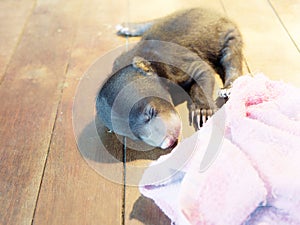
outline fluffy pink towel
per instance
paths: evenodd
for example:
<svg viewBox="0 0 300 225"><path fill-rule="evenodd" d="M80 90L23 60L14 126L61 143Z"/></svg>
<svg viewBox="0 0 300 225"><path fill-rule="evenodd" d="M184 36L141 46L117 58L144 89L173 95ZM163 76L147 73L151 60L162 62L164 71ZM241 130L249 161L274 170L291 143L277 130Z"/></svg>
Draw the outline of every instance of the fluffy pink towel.
<svg viewBox="0 0 300 225"><path fill-rule="evenodd" d="M263 225L300 224L300 90L282 82L271 81L263 75L257 75L254 77L244 76L235 81L230 99L201 130L180 144L168 155L162 157L152 164L145 172L141 182L140 190L143 195L152 199L173 222L171 224L182 225L188 224L207 225ZM210 159L210 166L204 172L200 166L206 160ZM206 158L209 152L211 157ZM181 161L177 159L185 159Z"/></svg>

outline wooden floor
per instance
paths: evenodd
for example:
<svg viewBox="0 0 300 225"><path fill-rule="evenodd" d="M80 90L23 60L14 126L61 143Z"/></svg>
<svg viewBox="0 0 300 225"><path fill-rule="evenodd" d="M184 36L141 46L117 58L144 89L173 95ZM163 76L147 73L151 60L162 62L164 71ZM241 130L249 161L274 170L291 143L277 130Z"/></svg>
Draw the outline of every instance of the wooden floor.
<svg viewBox="0 0 300 225"><path fill-rule="evenodd" d="M1 0L0 5L0 224L26 225L31 224L88 224L116 225L121 224L142 224L151 225L170 224L169 220L155 205L151 200L141 197L137 187L125 186L112 182L95 172L83 158L77 148L72 125L72 108L77 86L83 74L97 58L120 45L124 45L126 40L115 35L115 25L123 21L145 20L165 15L177 9L198 6L213 8L229 16L239 25L245 41L245 57L252 73L261 71L273 79L281 79L300 87L300 0L253 0L249 1L231 0L148 0L92 0L88 1L80 0L65 1L61 0L25 0L21 1ZM130 163L135 163L133 159Z"/></svg>

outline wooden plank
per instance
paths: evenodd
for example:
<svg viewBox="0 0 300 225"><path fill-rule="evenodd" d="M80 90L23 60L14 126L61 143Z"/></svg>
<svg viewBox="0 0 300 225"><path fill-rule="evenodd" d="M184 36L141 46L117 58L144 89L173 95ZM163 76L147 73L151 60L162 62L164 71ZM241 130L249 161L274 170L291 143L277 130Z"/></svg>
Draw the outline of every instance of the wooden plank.
<svg viewBox="0 0 300 225"><path fill-rule="evenodd" d="M0 84L7 66L21 37L25 25L35 5L35 1L33 0L18 1L2 0L0 3L0 44Z"/></svg>
<svg viewBox="0 0 300 225"><path fill-rule="evenodd" d="M299 52L300 50L300 32L299 28L300 20L300 1L298 0L291 0L287 1L279 0L268 0L275 11L278 17L289 34L291 38L297 47Z"/></svg>
<svg viewBox="0 0 300 225"><path fill-rule="evenodd" d="M61 96L61 85L65 77L65 72L69 58L69 54L77 23L77 13L80 6L79 1L60 1L44 0L38 2L29 20L25 31L8 68L0 89L0 164L0 224L31 224L48 149L59 100Z"/></svg>
<svg viewBox="0 0 300 225"><path fill-rule="evenodd" d="M224 13L223 9L219 7L219 3L216 1L209 2L208 0L202 1L191 0L185 2L181 0L167 0L163 2L158 0L148 1L131 0L129 3L128 8L126 19L132 22L141 21L145 21L158 18L169 14L178 10L180 10L197 7L210 8L214 9L221 13Z"/></svg>
<svg viewBox="0 0 300 225"><path fill-rule="evenodd" d="M123 180L122 144L110 136L104 137L107 148L120 162L105 162L103 158L98 158L90 152L90 147L81 144L94 137L92 132L87 131L93 124L93 118L81 118L77 110L93 109L95 96L94 92L104 80L103 71L110 71L112 65L98 66L89 68L95 60L108 52L120 45L125 44L125 39L115 36L115 27L125 15L125 5L118 0L112 0L109 4L104 0L84 1L81 13L77 13L79 25L71 55L65 86L56 122L44 177L35 215L34 223L39 224L117 224L122 224L123 184L114 183L112 178L103 173L102 169L110 170L114 176L118 176ZM74 104L79 104L74 116L72 115L73 97L84 89L77 89L80 80L82 82L92 80L87 89L91 90L91 94L87 94L88 98L80 100L76 98ZM76 117L74 123L83 122L82 131L74 134L82 133L77 137L80 147L79 152L74 138L72 122L72 116ZM86 71L88 71L82 79L81 78ZM103 129L99 131L105 133Z"/></svg>
<svg viewBox="0 0 300 225"><path fill-rule="evenodd" d="M129 186L135 184L137 185L142 173L138 174L134 174L134 167L141 172L143 167L145 168L150 161L158 158L159 154L165 154L166 152L154 150L150 152L135 152L127 149L128 153L127 157L128 161L126 164L127 174L126 173L127 183L125 201L125 224L137 225L146 224L148 225L153 224L161 225L170 224L171 222L168 217L164 214L152 200L145 197L140 194L137 186ZM139 21L148 20L166 15L170 13L184 8L199 7L211 8L221 13L224 13L222 6L218 0L196 1L197 0L187 1L180 0L174 1L168 0L163 2L159 0L149 1L142 1L134 0L130 2L129 15L130 21ZM187 133L191 133L190 129L186 128ZM180 105L181 110L185 106ZM186 111L182 111L180 112L187 113ZM184 134L186 138L188 134ZM184 124L185 127L189 127L185 124Z"/></svg>
<svg viewBox="0 0 300 225"><path fill-rule="evenodd" d="M271 78L277 80L281 80L294 84L292 85L300 86L299 72L300 72L300 55L290 38L288 34L280 22L267 0L256 0L250 1L245 4L241 1L229 0L222 0L223 3L229 16L236 20L240 28L245 40L245 54L249 65L252 72L262 72Z"/></svg>

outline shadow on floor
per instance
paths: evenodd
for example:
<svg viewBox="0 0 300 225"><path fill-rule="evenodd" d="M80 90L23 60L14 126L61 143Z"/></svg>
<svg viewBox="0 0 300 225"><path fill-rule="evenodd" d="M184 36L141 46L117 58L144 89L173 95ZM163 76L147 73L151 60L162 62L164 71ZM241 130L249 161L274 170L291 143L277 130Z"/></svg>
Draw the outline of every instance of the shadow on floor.
<svg viewBox="0 0 300 225"><path fill-rule="evenodd" d="M171 224L171 223L170 219L166 216L154 202L154 201L150 199L143 196L140 196L136 202L134 204L132 211L130 215L130 220L135 219L141 222L146 225L154 225L152 224L159 225L167 225Z"/></svg>
<svg viewBox="0 0 300 225"><path fill-rule="evenodd" d="M117 135L108 131L108 130L99 120L95 119L95 121L90 122L83 130L77 140L79 150L84 158L90 160L101 163L112 163L116 161L123 162L125 158L123 152L124 147L123 142L123 137ZM134 146L134 149L127 148L126 151L126 162L129 162L142 159L147 160L156 160L162 155L170 153L172 149L168 149L164 150L159 148L154 148L147 145L141 142L135 142L131 141L127 138L127 142L130 142L130 146ZM151 149L146 151L138 150L134 150L137 149ZM97 132L94 131L96 126Z"/></svg>

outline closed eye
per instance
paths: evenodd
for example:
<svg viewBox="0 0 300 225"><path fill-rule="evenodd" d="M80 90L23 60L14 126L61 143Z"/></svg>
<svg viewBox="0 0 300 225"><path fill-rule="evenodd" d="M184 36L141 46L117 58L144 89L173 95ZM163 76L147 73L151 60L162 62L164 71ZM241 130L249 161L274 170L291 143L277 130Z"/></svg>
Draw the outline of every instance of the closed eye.
<svg viewBox="0 0 300 225"><path fill-rule="evenodd" d="M157 114L156 110L151 106L150 108L149 106L149 108L145 114L145 123L151 122L149 121L154 118Z"/></svg>
<svg viewBox="0 0 300 225"><path fill-rule="evenodd" d="M152 119L154 116L156 116L156 112L154 108L152 106L149 111L149 114Z"/></svg>

